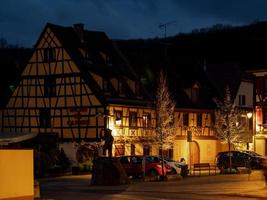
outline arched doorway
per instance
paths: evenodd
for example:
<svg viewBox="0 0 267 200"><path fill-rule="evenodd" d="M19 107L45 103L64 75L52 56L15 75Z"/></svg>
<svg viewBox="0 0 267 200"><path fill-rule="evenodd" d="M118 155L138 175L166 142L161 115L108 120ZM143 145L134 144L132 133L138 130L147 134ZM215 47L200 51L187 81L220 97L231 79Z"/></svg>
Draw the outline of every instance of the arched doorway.
<svg viewBox="0 0 267 200"><path fill-rule="evenodd" d="M200 150L199 145L196 141L192 141L191 143L190 141L190 164L192 165L196 163L200 163Z"/></svg>

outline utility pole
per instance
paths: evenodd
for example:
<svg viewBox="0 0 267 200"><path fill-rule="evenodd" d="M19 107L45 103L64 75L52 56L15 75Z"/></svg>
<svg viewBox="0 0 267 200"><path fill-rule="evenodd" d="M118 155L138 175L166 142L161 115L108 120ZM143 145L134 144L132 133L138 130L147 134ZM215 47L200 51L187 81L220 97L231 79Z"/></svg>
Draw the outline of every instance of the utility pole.
<svg viewBox="0 0 267 200"><path fill-rule="evenodd" d="M161 29L164 29L164 38L168 37L167 36L167 27L172 24L176 23L176 21L170 21L159 25L160 30Z"/></svg>

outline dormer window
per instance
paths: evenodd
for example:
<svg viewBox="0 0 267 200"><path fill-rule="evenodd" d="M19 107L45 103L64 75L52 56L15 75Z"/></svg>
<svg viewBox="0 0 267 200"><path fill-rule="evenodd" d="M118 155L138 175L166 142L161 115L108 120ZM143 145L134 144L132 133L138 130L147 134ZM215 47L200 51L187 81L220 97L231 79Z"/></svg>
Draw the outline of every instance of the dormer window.
<svg viewBox="0 0 267 200"><path fill-rule="evenodd" d="M85 51L84 55L85 61L89 64L93 64L93 62L91 58L92 57L90 53L87 51Z"/></svg>
<svg viewBox="0 0 267 200"><path fill-rule="evenodd" d="M111 66L112 66L112 62L110 56L105 53L101 52L100 53L100 54L102 57L106 65Z"/></svg>
<svg viewBox="0 0 267 200"><path fill-rule="evenodd" d="M45 48L43 54L43 61L46 62L52 62L56 60L56 52L55 48L54 48L48 47L50 48Z"/></svg>
<svg viewBox="0 0 267 200"><path fill-rule="evenodd" d="M119 94L121 95L125 95L125 88L126 90L125 86L125 82L121 81L118 82L118 88L119 86L118 90L119 88Z"/></svg>
<svg viewBox="0 0 267 200"><path fill-rule="evenodd" d="M103 89L105 93L109 93L111 90L111 86L109 81L105 79L103 81Z"/></svg>
<svg viewBox="0 0 267 200"><path fill-rule="evenodd" d="M197 103L199 100L199 90L200 88L198 83L195 83L192 87L192 92L191 96L192 94L191 98L193 103Z"/></svg>

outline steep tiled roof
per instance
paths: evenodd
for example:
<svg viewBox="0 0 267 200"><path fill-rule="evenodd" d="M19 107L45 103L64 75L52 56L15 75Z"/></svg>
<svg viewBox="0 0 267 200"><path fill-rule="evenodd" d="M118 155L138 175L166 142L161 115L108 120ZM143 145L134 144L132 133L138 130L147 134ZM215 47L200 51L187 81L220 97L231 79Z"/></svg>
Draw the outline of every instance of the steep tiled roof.
<svg viewBox="0 0 267 200"><path fill-rule="evenodd" d="M65 27L49 23L47 25L53 32L61 42L64 48L68 50L74 60L80 62L80 67L84 67L84 70L89 70L93 72L98 73L102 75L109 76L113 77L126 76L132 79L136 79L136 75L121 53L112 41L108 39L108 38L104 32L93 31L83 30L81 36L76 32L74 27ZM80 49L90 52L90 60L93 62L86 62L83 58L79 50ZM112 66L106 64L106 63L101 55L101 52L109 56L112 62Z"/></svg>

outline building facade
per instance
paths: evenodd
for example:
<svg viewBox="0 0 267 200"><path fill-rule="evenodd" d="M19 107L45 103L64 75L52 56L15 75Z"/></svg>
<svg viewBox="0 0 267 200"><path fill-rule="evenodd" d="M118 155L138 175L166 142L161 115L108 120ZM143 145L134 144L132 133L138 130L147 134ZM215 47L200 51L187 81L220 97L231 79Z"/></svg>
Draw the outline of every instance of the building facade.
<svg viewBox="0 0 267 200"><path fill-rule="evenodd" d="M141 86L136 75L122 54L103 32L85 31L82 24L77 24L72 27L64 27L47 23L36 44L32 55L21 76L21 80L7 104L1 113L1 132L36 133L42 137L55 138L59 147L64 149L69 158L75 161L76 152L75 144L80 143L101 142L102 131L107 128L111 129L114 138L113 151L113 156L126 155L159 155L162 150L151 142L156 133L156 111L152 100L147 97ZM183 157L190 164L201 162L214 163L216 154L224 148L216 138L216 134L214 130L214 108L190 108L176 107L174 120L176 136L172 149L164 150L165 156L177 160ZM194 83L190 87L185 89L184 92L192 102L197 102L198 91L200 86Z"/></svg>

